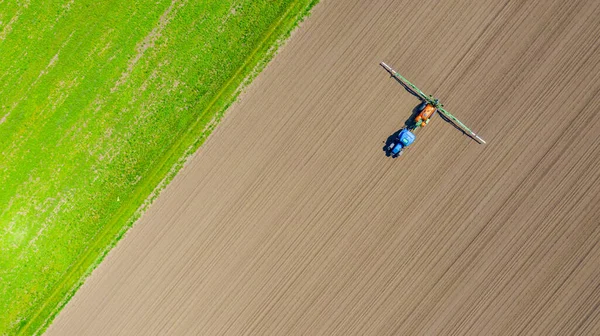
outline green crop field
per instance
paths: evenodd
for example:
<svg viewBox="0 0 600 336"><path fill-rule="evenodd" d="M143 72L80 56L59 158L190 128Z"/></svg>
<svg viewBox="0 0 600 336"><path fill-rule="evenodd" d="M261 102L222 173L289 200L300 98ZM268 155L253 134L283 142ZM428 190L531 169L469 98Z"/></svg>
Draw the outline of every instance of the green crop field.
<svg viewBox="0 0 600 336"><path fill-rule="evenodd" d="M0 1L0 334L38 334L43 332L85 279L181 166L187 157L200 146L245 85L261 70L290 32L308 12L317 0L202 0L198 1L158 0L117 1L69 0Z"/></svg>

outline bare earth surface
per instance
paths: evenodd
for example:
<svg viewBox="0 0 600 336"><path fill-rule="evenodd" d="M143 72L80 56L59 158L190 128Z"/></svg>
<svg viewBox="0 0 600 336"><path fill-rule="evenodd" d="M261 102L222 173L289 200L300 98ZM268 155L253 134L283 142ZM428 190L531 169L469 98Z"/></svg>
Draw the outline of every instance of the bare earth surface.
<svg viewBox="0 0 600 336"><path fill-rule="evenodd" d="M207 142L137 224L90 277L48 330L48 335L242 335L414 335L600 334L600 1L366 1L324 0L243 96ZM385 61L424 90L444 100L445 107L489 142L486 146L476 144L436 116L427 127L418 131L416 143L398 160L385 157L382 142L402 125L418 101L403 90L378 64Z"/></svg>

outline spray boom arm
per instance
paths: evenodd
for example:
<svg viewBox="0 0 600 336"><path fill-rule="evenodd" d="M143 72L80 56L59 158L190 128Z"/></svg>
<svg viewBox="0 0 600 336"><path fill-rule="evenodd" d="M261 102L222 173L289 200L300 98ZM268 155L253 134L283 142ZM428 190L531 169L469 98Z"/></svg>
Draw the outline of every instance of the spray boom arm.
<svg viewBox="0 0 600 336"><path fill-rule="evenodd" d="M455 117L444 109L442 104L440 104L438 99L433 98L432 95L428 96L413 84L394 70L384 62L380 62L381 66L383 67L398 81L409 91L413 94L418 97L423 101L428 103L435 107L438 112L443 116L443 119L451 123L466 134L476 141L481 144L486 144L486 142Z"/></svg>

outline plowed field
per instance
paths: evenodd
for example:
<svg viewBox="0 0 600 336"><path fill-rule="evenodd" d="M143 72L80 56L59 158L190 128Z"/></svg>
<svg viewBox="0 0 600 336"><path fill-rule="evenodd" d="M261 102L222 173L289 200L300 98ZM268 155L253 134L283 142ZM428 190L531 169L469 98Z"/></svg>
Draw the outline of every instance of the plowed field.
<svg viewBox="0 0 600 336"><path fill-rule="evenodd" d="M251 334L258 335L414 335L600 334L600 42L600 1L332 1L324 0L231 109L214 133L73 298L47 332L51 335ZM383 155L383 142L403 124L419 101L404 91L378 64L383 60L428 93L443 99L445 107L489 142L480 146L436 116L428 126L417 131L417 142L396 161Z"/></svg>

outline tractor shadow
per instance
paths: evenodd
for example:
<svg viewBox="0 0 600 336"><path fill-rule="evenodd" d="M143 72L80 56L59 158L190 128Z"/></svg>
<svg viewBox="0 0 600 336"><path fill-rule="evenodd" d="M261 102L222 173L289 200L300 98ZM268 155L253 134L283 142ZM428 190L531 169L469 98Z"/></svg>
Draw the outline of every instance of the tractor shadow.
<svg viewBox="0 0 600 336"><path fill-rule="evenodd" d="M391 157L392 156L391 149L390 147L392 143L394 143L402 129L399 129L387 138L382 149L387 157Z"/></svg>

